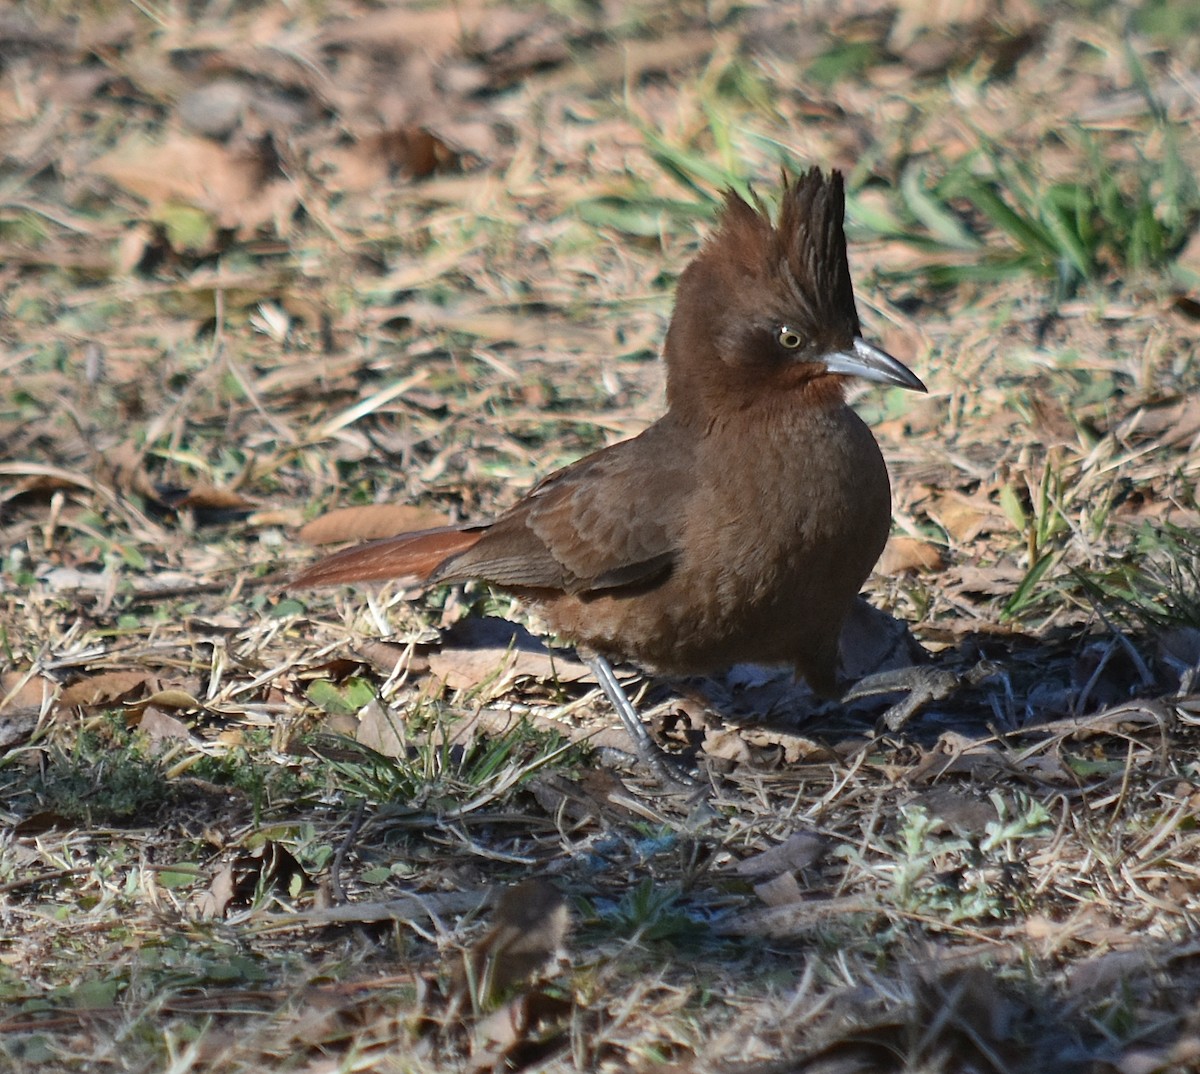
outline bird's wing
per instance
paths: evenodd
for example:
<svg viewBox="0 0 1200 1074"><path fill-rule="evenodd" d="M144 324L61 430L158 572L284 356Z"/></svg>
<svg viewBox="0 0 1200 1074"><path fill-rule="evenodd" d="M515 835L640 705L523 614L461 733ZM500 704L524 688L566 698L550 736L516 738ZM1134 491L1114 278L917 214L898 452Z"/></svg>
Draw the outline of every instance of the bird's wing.
<svg viewBox="0 0 1200 1074"><path fill-rule="evenodd" d="M522 500L490 526L473 546L446 561L430 581L452 581L479 578L504 587L552 589L578 594L651 584L666 576L676 562L685 501L694 483L690 458L655 425L635 439L616 444L546 477Z"/></svg>

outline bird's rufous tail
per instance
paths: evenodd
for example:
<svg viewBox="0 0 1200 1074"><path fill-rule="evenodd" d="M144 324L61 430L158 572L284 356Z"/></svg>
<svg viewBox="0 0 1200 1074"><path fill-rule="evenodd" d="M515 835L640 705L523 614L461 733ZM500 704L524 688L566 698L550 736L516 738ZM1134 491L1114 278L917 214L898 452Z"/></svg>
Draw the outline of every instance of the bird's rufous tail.
<svg viewBox="0 0 1200 1074"><path fill-rule="evenodd" d="M304 569L291 579L289 587L315 587L356 582L401 579L423 582L447 559L472 547L482 537L483 529L465 530L455 527L440 527L391 537L346 549L320 560Z"/></svg>

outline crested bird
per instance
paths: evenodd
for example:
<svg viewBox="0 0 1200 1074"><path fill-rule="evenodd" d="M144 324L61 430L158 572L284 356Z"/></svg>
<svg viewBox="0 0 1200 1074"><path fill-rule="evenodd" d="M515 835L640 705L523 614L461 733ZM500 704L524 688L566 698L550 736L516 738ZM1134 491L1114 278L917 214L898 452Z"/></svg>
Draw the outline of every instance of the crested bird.
<svg viewBox="0 0 1200 1074"><path fill-rule="evenodd" d="M494 520L411 532L340 551L300 571L294 587L393 579L431 585L480 580L532 604L552 631L579 646L642 756L670 779L673 773L618 683L608 660L618 657L669 675L713 674L739 662L788 665L820 695L836 692L839 634L852 603L883 550L891 525L890 483L881 450L868 427L845 401L850 378L924 392L926 387L904 364L862 338L847 258L842 175L813 169L784 183L777 215L728 191L715 230L678 279L675 305L664 344L667 412L637 436L604 448L549 475Z"/></svg>

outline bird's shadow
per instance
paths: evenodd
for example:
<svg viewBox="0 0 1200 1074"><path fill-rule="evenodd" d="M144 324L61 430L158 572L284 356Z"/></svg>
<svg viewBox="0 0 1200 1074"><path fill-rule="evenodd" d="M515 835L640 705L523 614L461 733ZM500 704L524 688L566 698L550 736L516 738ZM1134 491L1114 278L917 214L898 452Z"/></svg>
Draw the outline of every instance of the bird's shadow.
<svg viewBox="0 0 1200 1074"><path fill-rule="evenodd" d="M1152 698L1179 692L1181 664L1157 658L1154 638L1088 634L1063 630L1040 636L975 632L959 636L952 645L931 653L922 649L919 659L908 665L870 671L849 686L841 700L821 701L805 685L762 669L734 668L731 673L713 680L712 700L719 711L740 719L756 719L835 738L868 730L900 732L926 744L947 731L968 736L1013 732L1030 724L1080 718L1137 697ZM883 721L908 698L916 702L907 717L888 727Z"/></svg>
<svg viewBox="0 0 1200 1074"><path fill-rule="evenodd" d="M1165 656L1157 638L1061 629L1037 636L1015 632L966 632L931 653L917 643L905 624L864 604L853 620L860 634L849 628L843 638L842 676L848 692L841 699L821 699L787 669L742 664L712 676L683 678L648 676L640 707L658 723L673 723L676 736L700 748L704 735L697 724L718 722L726 731L752 730L760 741L775 733L782 740L800 737L840 750L858 741L883 739L927 749L948 733L975 740L1016 733L1031 726L1083 718L1134 699L1178 695L1183 674L1200 659L1200 631L1191 641L1197 652ZM549 660L568 679L582 684L594 681L569 648L553 647L521 625L504 619L474 617L460 621L443 635L446 643L465 648L505 649ZM690 718L694 726L680 728Z"/></svg>

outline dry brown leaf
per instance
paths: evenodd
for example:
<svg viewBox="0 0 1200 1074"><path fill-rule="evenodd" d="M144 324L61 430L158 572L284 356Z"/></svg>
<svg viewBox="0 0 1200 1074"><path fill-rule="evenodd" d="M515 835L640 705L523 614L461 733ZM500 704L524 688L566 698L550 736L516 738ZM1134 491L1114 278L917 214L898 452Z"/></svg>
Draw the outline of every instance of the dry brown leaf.
<svg viewBox="0 0 1200 1074"><path fill-rule="evenodd" d="M824 856L830 841L825 837L809 831L797 831L782 843L738 862L733 870L740 876L761 876L805 869L814 865Z"/></svg>
<svg viewBox="0 0 1200 1074"><path fill-rule="evenodd" d="M360 724L357 716L344 713L326 714L317 726L322 733L354 739L359 732ZM298 756L307 756L310 752L302 741L292 740L288 742L288 752ZM327 751L326 755L333 755L333 751ZM369 741L363 744L370 746Z"/></svg>
<svg viewBox="0 0 1200 1074"><path fill-rule="evenodd" d="M139 197L156 209L169 204L187 205L210 212L219 227L247 231L286 220L297 196L289 183L267 178L262 157L253 151L236 151L206 139L176 132L157 142L136 133L91 164L90 170Z"/></svg>
<svg viewBox="0 0 1200 1074"><path fill-rule="evenodd" d="M565 900L559 891L545 879L531 879L503 891L495 905L493 928L463 955L463 962L454 966L452 993L474 999L478 1008L487 1009L507 992L545 970L564 954L563 948L570 925L570 919Z"/></svg>
<svg viewBox="0 0 1200 1074"><path fill-rule="evenodd" d="M464 36L474 32L484 19L484 5L478 0L467 0L450 6L414 10L409 7L387 8L332 23L321 36L322 46L350 46L398 52L418 51L433 59L440 59L459 49Z"/></svg>
<svg viewBox="0 0 1200 1074"><path fill-rule="evenodd" d="M911 804L922 806L930 816L944 822L951 830L961 835L981 836L985 832L987 824L996 822L998 818L995 804L990 800L959 793L945 786L938 785L919 793L911 800Z"/></svg>
<svg viewBox="0 0 1200 1074"><path fill-rule="evenodd" d="M296 1051L324 1049L328 1041L337 1037L344 1026L344 1021L351 1012L343 995L324 992L309 987L298 1000L299 1006L294 1019L287 1024L287 1041ZM363 1013L359 1010L354 1012L360 1017Z"/></svg>
<svg viewBox="0 0 1200 1074"><path fill-rule="evenodd" d="M1063 930L1060 923L1040 913L1033 913L1026 918L1023 926L1026 935L1031 939L1037 941L1053 940L1057 936L1061 935Z"/></svg>
<svg viewBox="0 0 1200 1074"><path fill-rule="evenodd" d="M169 715L156 706L147 705L143 710L137 725L139 730L143 732L154 742L169 741L186 741L190 739L190 730L184 722Z"/></svg>
<svg viewBox="0 0 1200 1074"><path fill-rule="evenodd" d="M406 318L414 324L429 330L451 330L470 334L493 345L500 343L513 343L529 347L541 345L569 345L569 335L577 330L571 325L565 326L544 316L531 317L524 311L510 313L458 303L452 306L439 306L429 301L410 301L387 308L385 312L393 317Z"/></svg>
<svg viewBox="0 0 1200 1074"><path fill-rule="evenodd" d="M488 683L490 696L502 695L517 679L516 666L519 659L518 650L509 648L448 648L429 655L430 672L450 690L469 690ZM549 666L548 657L535 654L531 660L539 671L545 672Z"/></svg>
<svg viewBox="0 0 1200 1074"><path fill-rule="evenodd" d="M150 678L149 672L136 670L113 670L88 676L66 687L61 693L58 703L59 707L90 707L125 700L144 687Z"/></svg>
<svg viewBox="0 0 1200 1074"><path fill-rule="evenodd" d="M562 1030L574 1007L570 1000L541 989L518 996L479 1022L475 1027L473 1065L467 1069L473 1074L489 1074L496 1071L519 1071L527 1069L544 1069L543 1063L565 1048L569 1039ZM557 1031L547 1032L551 1026Z"/></svg>
<svg viewBox="0 0 1200 1074"><path fill-rule="evenodd" d="M75 486L111 501L112 492L101 482L85 474L38 462L19 462L0 463L0 476L24 476L46 479L55 489Z"/></svg>
<svg viewBox="0 0 1200 1074"><path fill-rule="evenodd" d="M480 732L499 737L511 733L523 723L527 723L536 730L558 734L573 742L586 742L597 749L606 748L628 751L630 738L619 724L604 725L598 728L593 725L583 728L543 715L535 710L527 713L522 713L507 709L482 707L471 717L455 726L455 741L468 741L470 736Z"/></svg>
<svg viewBox="0 0 1200 1074"><path fill-rule="evenodd" d="M625 787L613 772L602 768L585 768L568 779L557 775L539 776L527 784L531 793L548 816L565 818L573 824L595 823L608 814L615 812L626 818L632 812L618 800L625 792Z"/></svg>
<svg viewBox="0 0 1200 1074"><path fill-rule="evenodd" d="M1128 940L1119 929L1101 927L1100 934L1109 933L1114 943L1115 950L1103 950L1094 957L1075 963L1068 975L1068 986L1072 994L1080 997L1092 995L1110 995L1112 989L1149 967L1152 956L1148 950L1140 946L1133 949L1126 949ZM1097 936L1094 931L1089 939L1095 940Z"/></svg>
<svg viewBox="0 0 1200 1074"><path fill-rule="evenodd" d="M545 649L488 646L476 648L447 647L428 655L430 672L452 690L470 690L487 683L489 696L500 696L516 682L525 678L539 681L568 682L588 681L593 677L589 668L580 661L552 653Z"/></svg>
<svg viewBox="0 0 1200 1074"><path fill-rule="evenodd" d="M159 143L149 141L139 136L130 138L92 163L91 170L155 206L170 202L204 206L214 199L219 203L241 203L253 195L258 185L257 169L248 168L245 162L238 163L226 148L207 139L176 134Z"/></svg>
<svg viewBox="0 0 1200 1074"><path fill-rule="evenodd" d="M705 728L701 748L708 757L729 761L740 765L750 763L754 756L740 729L736 727L709 726Z"/></svg>
<svg viewBox="0 0 1200 1074"><path fill-rule="evenodd" d="M1156 440L1166 447L1191 445L1200 435L1200 399L1193 394L1169 403L1141 407L1119 424L1117 433L1120 439L1139 443L1148 440Z"/></svg>
<svg viewBox="0 0 1200 1074"><path fill-rule="evenodd" d="M209 510L222 510L251 509L256 505L253 501L234 491L209 485L197 485L185 491L179 498L172 498L170 506Z"/></svg>
<svg viewBox="0 0 1200 1074"><path fill-rule="evenodd" d="M1200 511L1180 506L1172 501L1152 496L1135 495L1123 500L1114 510L1114 514L1123 519L1131 521L1144 520L1167 524L1192 531L1200 530Z"/></svg>
<svg viewBox="0 0 1200 1074"><path fill-rule="evenodd" d="M11 717L18 712L39 712L47 698L51 697L58 688L58 684L44 675L14 670L0 673L0 712L6 717Z"/></svg>
<svg viewBox="0 0 1200 1074"><path fill-rule="evenodd" d="M1025 577L1025 571L1011 563L997 563L987 567L966 564L956 565L946 572L943 583L948 587L954 587L965 592L981 594L987 596L1010 596Z"/></svg>
<svg viewBox="0 0 1200 1074"><path fill-rule="evenodd" d="M877 573L886 576L915 572L941 571L945 564L944 550L931 542L916 538L904 536L896 536L889 540L875 569Z"/></svg>
<svg viewBox="0 0 1200 1074"><path fill-rule="evenodd" d="M790 871L781 873L771 879L755 885L754 890L759 899L768 907L777 907L801 902L804 898L804 894L794 874Z"/></svg>
<svg viewBox="0 0 1200 1074"><path fill-rule="evenodd" d="M0 674L0 750L5 750L27 740L36 727L47 700L52 697L58 688L57 684L41 675L31 675L26 672L11 671Z"/></svg>
<svg viewBox="0 0 1200 1074"><path fill-rule="evenodd" d="M1073 446L1079 442L1079 436L1076 425L1064 401L1057 397L1052 387L1047 384L1043 390L1034 390L1029 392L1029 401L1038 438L1043 447L1060 446Z"/></svg>
<svg viewBox="0 0 1200 1074"><path fill-rule="evenodd" d="M447 516L433 509L405 504L384 504L343 507L329 512L303 526L296 535L310 546L350 541L380 539L411 531L437 527L449 524Z"/></svg>
<svg viewBox="0 0 1200 1074"><path fill-rule="evenodd" d="M359 743L385 756L392 757L401 757L406 753L407 743L403 728L403 721L394 708L386 706L377 697L358 712L358 724L354 736Z"/></svg>
<svg viewBox="0 0 1200 1074"><path fill-rule="evenodd" d="M960 544L969 544L984 533L1009 530L1011 526L1000 508L991 502L983 490L970 495L954 490L944 490L936 493L925 509L929 517L945 530L954 541Z"/></svg>
<svg viewBox="0 0 1200 1074"><path fill-rule="evenodd" d="M452 171L461 167L463 155L460 148L423 126L413 124L365 136L350 146L329 150L325 156L331 174L326 178L329 190L360 193L377 189L401 175L420 180L436 172Z"/></svg>
<svg viewBox="0 0 1200 1074"><path fill-rule="evenodd" d="M407 671L414 676L426 673L429 668L428 661L424 654L415 652L413 646L405 644L377 639L369 639L358 644L353 651L356 657L384 676L391 676L407 659Z"/></svg>
<svg viewBox="0 0 1200 1074"><path fill-rule="evenodd" d="M233 863L228 861L216 874L207 889L196 897L196 909L200 918L207 920L223 917L235 891L235 883Z"/></svg>
<svg viewBox="0 0 1200 1074"><path fill-rule="evenodd" d="M29 815L14 825L11 829L12 835L22 838L38 837L56 829L70 830L77 828L77 822L59 812L51 810L40 810Z"/></svg>
<svg viewBox="0 0 1200 1074"><path fill-rule="evenodd" d="M16 481L4 490L0 490L0 503L28 498L48 501L54 492L77 487L79 483L61 475L35 474Z"/></svg>
<svg viewBox="0 0 1200 1074"><path fill-rule="evenodd" d="M910 784L933 782L948 774L968 774L982 782L995 781L1012 770L1007 758L996 751L994 747L980 746L976 740L954 732L943 732L934 748L928 750L904 773L897 772L897 777L903 776Z"/></svg>
<svg viewBox="0 0 1200 1074"><path fill-rule="evenodd" d="M852 895L831 898L807 899L734 915L715 926L714 931L720 934L739 936L765 936L777 938L804 936L812 933L816 929L828 927L829 922L879 912L879 901L871 895Z"/></svg>
<svg viewBox="0 0 1200 1074"><path fill-rule="evenodd" d="M158 498L150 477L145 470L146 456L145 448L130 438L123 440L106 451L101 461L101 472L105 480L115 491L128 492L154 501Z"/></svg>
<svg viewBox="0 0 1200 1074"><path fill-rule="evenodd" d="M600 54L589 71L573 66L566 68L564 77L572 83L585 79L590 83L594 79L639 81L652 73L668 73L688 67L703 57L711 57L713 52L713 39L711 31L691 34L683 33L664 38L631 39L617 43L610 49Z"/></svg>
<svg viewBox="0 0 1200 1074"><path fill-rule="evenodd" d="M760 763L764 760L782 768L793 768L798 765L828 763L836 760L836 755L829 748L810 737L782 728L754 723L732 723L716 722L715 718L703 728L702 748L706 754L741 763Z"/></svg>
<svg viewBox="0 0 1200 1074"><path fill-rule="evenodd" d="M203 708L202 704L189 689L176 685L157 690L139 704L154 705L163 709L190 710L197 710Z"/></svg>
<svg viewBox="0 0 1200 1074"><path fill-rule="evenodd" d="M241 853L218 873L200 904L202 916L217 916L234 907L247 907L251 905L257 893L264 890L273 890L285 895L294 895L298 890L313 886L310 878L293 854L282 844L274 840L267 840L263 845L248 853Z"/></svg>

